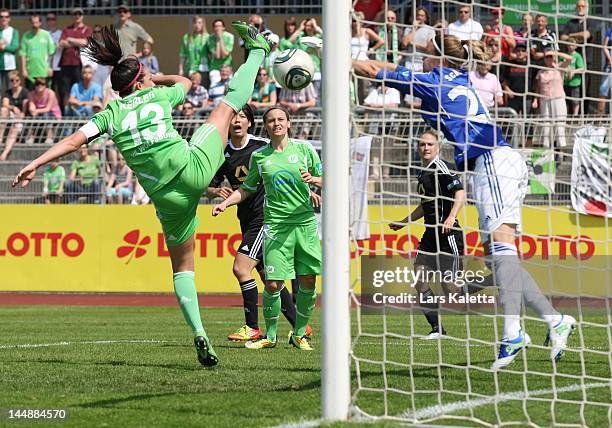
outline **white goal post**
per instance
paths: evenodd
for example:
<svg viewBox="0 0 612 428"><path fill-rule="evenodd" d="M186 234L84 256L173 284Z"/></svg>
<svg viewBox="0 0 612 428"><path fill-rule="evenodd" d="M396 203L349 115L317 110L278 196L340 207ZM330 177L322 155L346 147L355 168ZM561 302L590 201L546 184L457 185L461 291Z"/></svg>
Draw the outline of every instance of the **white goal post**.
<svg viewBox="0 0 612 428"><path fill-rule="evenodd" d="M350 127L350 102L349 77L351 56L350 31L350 13L352 5L350 0L323 0L323 62L322 100L323 116L322 154L326 167L323 197L326 202L323 211L323 274L322 311L322 357L321 371L322 393L322 417L327 420L347 420L350 401L350 329L349 294L350 275L349 230L349 149Z"/></svg>

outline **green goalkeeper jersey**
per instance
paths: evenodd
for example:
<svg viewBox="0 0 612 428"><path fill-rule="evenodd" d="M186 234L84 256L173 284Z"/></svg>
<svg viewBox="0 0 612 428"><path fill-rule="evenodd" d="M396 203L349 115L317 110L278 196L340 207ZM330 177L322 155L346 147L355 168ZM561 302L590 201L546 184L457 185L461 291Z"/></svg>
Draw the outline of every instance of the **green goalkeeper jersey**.
<svg viewBox="0 0 612 428"><path fill-rule="evenodd" d="M307 170L311 175L319 177L322 175L322 166L318 155L311 144L290 139L287 146L283 151L277 151L269 144L253 152L251 156L248 176L241 187L250 192L256 191L258 185L262 180L265 190L264 219L266 224L304 224L315 221L314 212L310 197L310 186L302 180L300 170Z"/></svg>
<svg viewBox="0 0 612 428"><path fill-rule="evenodd" d="M173 127L171 111L177 105L183 103L185 96L185 89L180 83L170 87L156 86L138 91L124 98L111 101L105 110L94 115L91 120L101 134L108 133L149 196L169 182L186 166L188 159L188 144Z"/></svg>

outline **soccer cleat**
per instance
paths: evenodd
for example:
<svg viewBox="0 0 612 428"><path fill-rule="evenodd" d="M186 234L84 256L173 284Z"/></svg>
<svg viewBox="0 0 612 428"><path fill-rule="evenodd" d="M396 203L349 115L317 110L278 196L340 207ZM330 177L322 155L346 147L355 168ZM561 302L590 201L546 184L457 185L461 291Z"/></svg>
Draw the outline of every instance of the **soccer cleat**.
<svg viewBox="0 0 612 428"><path fill-rule="evenodd" d="M550 356L552 361L553 360L557 362L561 359L567 346L568 337L572 334L576 327L576 320L572 316L566 315L562 315L560 322L552 328L550 329L544 342L544 346L551 344L552 347Z"/></svg>
<svg viewBox="0 0 612 428"><path fill-rule="evenodd" d="M233 341L239 342L259 339L262 336L260 328L255 329L248 326L249 325L244 325L235 332L229 335L228 336L228 340Z"/></svg>
<svg viewBox="0 0 612 428"><path fill-rule="evenodd" d="M531 338L527 333L520 331L518 336L512 340L503 340L499 350L498 358L492 363L491 369L495 371L507 366L512 363L520 351L527 347L531 342Z"/></svg>
<svg viewBox="0 0 612 428"><path fill-rule="evenodd" d="M301 337L299 337L292 333L289 339L289 343L296 348L297 348L303 351L312 351L313 349L311 345L310 344L310 339L305 335Z"/></svg>
<svg viewBox="0 0 612 428"><path fill-rule="evenodd" d="M433 328L431 332L427 335L421 337L421 340L434 340L440 338L445 338L443 337L447 335L446 331L442 328L440 332L440 327L435 327L437 328Z"/></svg>
<svg viewBox="0 0 612 428"><path fill-rule="evenodd" d="M313 332L312 327L308 324L306 327L305 333L304 335L309 338L312 338L313 336Z"/></svg>
<svg viewBox="0 0 612 428"><path fill-rule="evenodd" d="M274 342L270 340L265 336L263 336L259 338L260 339L247 341L245 344L245 348L250 349L257 350L267 348L273 348L277 345L276 344L275 340Z"/></svg>
<svg viewBox="0 0 612 428"><path fill-rule="evenodd" d="M270 45L268 41L262 34L258 32L256 28L244 22L240 21L233 21L232 25L244 42L245 48L249 50L256 49L263 49L266 55L268 55L270 51Z"/></svg>
<svg viewBox="0 0 612 428"><path fill-rule="evenodd" d="M212 346L207 338L203 336L198 336L194 338L194 343L196 348L198 360L202 366L211 367L218 364L218 358Z"/></svg>

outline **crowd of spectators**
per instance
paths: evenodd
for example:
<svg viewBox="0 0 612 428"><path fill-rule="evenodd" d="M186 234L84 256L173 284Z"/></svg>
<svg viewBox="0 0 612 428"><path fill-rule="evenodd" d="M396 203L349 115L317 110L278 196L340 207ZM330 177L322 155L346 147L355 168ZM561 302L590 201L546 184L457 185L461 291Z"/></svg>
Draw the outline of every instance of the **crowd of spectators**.
<svg viewBox="0 0 612 428"><path fill-rule="evenodd" d="M594 25L588 17L587 0L576 0L576 16L565 25L550 25L547 15L524 14L520 29L504 24L504 8L487 8L490 20L481 22L473 16L473 5L458 4L455 20L434 19L426 7L409 8L407 15L401 18L396 11L386 8L384 0L357 0L352 22L351 53L353 59L376 59L397 63L417 72L422 71L428 43L437 32L454 35L464 40L482 40L492 51L490 62L471 65L470 82L493 114L501 107L509 107L521 115L538 115L550 123L541 129L542 143L549 147L566 145L565 124L567 116L585 114L584 96L599 100L597 111L603 114L609 106L612 81L612 28L608 28L600 43L605 58L603 70L592 70L597 47L585 43L596 44ZM45 119L65 117L87 118L104 108L109 101L117 97L110 84L110 67L95 64L79 52L89 36L100 37L101 27L87 25L83 9L77 7L72 10L72 24L58 29L56 13L30 16L31 29L21 36L10 24L10 10L0 9L0 92L1 96L0 120L0 161L8 159L15 142L44 141L50 143L67 132L51 125L36 134L30 129L22 133L23 122L15 119L34 117ZM296 138L310 138L312 127L308 125L314 107L321 106L321 59L317 51L303 43L304 36L322 38L323 30L315 17L299 20L294 17L287 18L281 31L275 34L260 15L253 14L247 20L270 39L273 48L258 72L250 105L256 111L277 103L284 105L305 125L297 129ZM190 31L181 36L176 69L163 71L188 76L193 84L184 101L173 113L181 134L188 139L195 132L194 119L201 119L223 99L238 57L249 54L227 29L224 19L208 20L197 14L191 18ZM124 203L136 198L138 187L124 161L107 138L73 163L67 178L61 164L51 164L45 179L45 202L78 202L83 195L96 194L94 201ZM121 47L126 54L135 55L153 73L162 73L154 51L154 40L144 28L133 20L129 5L121 4L116 8ZM291 48L302 49L311 55L316 68L312 84L299 91L288 91L275 82L272 65L278 53ZM420 107L420 99L409 95L401 98L399 92L359 79L352 88L353 100L369 109L369 115L376 119L376 108ZM601 83L598 94L587 91L591 71L601 72ZM100 159L100 152L109 153L108 159ZM372 127L381 126L374 119Z"/></svg>

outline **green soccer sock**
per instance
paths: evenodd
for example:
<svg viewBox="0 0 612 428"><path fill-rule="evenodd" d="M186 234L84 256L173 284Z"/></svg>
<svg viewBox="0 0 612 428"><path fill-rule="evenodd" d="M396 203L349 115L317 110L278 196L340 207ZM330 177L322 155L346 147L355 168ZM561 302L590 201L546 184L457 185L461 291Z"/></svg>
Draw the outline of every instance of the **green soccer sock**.
<svg viewBox="0 0 612 428"><path fill-rule="evenodd" d="M298 337L302 337L305 333L306 327L313 312L316 301L316 289L306 289L300 286L296 300L297 312L295 328L295 333Z"/></svg>
<svg viewBox="0 0 612 428"><path fill-rule="evenodd" d="M266 335L269 340L275 342L276 338L278 322L281 310L281 305L280 292L269 293L266 289L263 293L263 311L266 327Z"/></svg>
<svg viewBox="0 0 612 428"><path fill-rule="evenodd" d="M261 49L254 49L249 51L249 55L245 63L242 64L230 80L228 86L228 92L223 101L231 107L234 111L239 112L250 99L253 91L254 85L258 71L265 57L265 52Z"/></svg>
<svg viewBox="0 0 612 428"><path fill-rule="evenodd" d="M174 273L173 278L175 293L180 307L185 319L191 328L194 336L206 336L201 320L197 294L195 286L194 272L188 271Z"/></svg>

